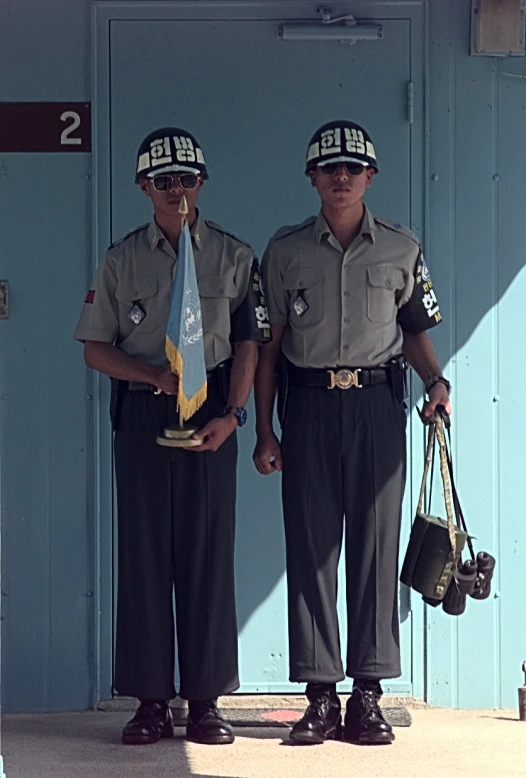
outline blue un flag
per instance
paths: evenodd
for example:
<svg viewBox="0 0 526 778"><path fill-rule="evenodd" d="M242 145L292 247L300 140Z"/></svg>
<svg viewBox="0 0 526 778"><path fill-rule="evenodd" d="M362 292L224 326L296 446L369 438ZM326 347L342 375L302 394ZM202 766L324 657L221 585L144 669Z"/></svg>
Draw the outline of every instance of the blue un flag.
<svg viewBox="0 0 526 778"><path fill-rule="evenodd" d="M189 418L205 403L207 395L207 381L204 351L201 308L190 232L185 219L179 242L177 263L175 277L171 293L170 306L166 336L166 353L173 372L179 376L178 397L179 412L183 421Z"/></svg>

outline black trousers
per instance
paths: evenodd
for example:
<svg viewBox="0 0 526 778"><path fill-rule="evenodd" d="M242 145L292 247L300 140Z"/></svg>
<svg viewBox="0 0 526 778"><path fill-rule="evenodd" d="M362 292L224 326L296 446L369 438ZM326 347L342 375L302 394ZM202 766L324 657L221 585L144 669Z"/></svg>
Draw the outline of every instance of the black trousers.
<svg viewBox="0 0 526 778"><path fill-rule="evenodd" d="M114 687L119 694L146 699L168 700L174 697L174 626L173 597L174 591L180 682L180 697L191 700L212 699L238 689L237 640L234 582L234 553L237 441L235 433L229 437L217 452L194 452L159 446L155 440L167 424L179 422L175 398L143 391L125 393L115 436L115 459L118 512L118 603ZM207 401L191 420L200 426L222 413L224 401L214 383L210 381Z"/></svg>
<svg viewBox="0 0 526 778"><path fill-rule="evenodd" d="M283 466L283 502L286 538L290 661L290 680L296 682L338 682L346 677L393 678L401 675L399 641L398 598L398 557L401 511L406 469L405 411L387 384L359 389L292 388L288 397L282 440ZM337 571L345 526L347 619L348 623L346 672L342 665L337 613Z"/></svg>

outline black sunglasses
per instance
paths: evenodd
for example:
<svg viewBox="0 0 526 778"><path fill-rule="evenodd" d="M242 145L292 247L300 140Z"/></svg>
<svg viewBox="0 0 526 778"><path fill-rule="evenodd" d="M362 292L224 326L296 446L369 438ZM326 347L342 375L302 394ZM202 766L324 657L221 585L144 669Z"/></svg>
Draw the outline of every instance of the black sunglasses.
<svg viewBox="0 0 526 778"><path fill-rule="evenodd" d="M361 174L365 168L362 164L350 162L334 162L332 163L328 163L319 166L320 170L326 175L334 175L340 167L343 167L350 176L357 176Z"/></svg>
<svg viewBox="0 0 526 778"><path fill-rule="evenodd" d="M185 190L192 190L197 187L200 179L198 175L191 173L181 173L179 174L160 174L155 176L151 179L154 187L157 191L166 191L174 187L179 187Z"/></svg>

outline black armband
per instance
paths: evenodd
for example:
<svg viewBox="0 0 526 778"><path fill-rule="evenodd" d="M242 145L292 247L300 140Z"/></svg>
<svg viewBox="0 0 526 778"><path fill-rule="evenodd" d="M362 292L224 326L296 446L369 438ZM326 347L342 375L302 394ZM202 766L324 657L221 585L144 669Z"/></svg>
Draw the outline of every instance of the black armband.
<svg viewBox="0 0 526 778"><path fill-rule="evenodd" d="M407 303L401 307L398 313L398 320L403 331L412 334L417 334L438 325L442 320L438 302L430 275L421 250L416 263L413 292Z"/></svg>
<svg viewBox="0 0 526 778"><path fill-rule="evenodd" d="M265 343L271 339L270 326L267 307L261 284L261 277L258 260L254 258L252 265L248 290L239 308L231 315L231 341L236 342L251 340Z"/></svg>

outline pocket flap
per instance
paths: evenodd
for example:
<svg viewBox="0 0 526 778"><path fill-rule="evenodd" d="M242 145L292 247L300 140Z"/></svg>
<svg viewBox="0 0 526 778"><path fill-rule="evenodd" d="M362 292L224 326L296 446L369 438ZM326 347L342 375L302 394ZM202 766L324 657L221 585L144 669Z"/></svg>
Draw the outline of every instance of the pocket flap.
<svg viewBox="0 0 526 778"><path fill-rule="evenodd" d="M147 277L128 280L119 280L115 292L115 296L118 301L124 302L147 299L153 296L157 291L158 282L157 277Z"/></svg>
<svg viewBox="0 0 526 778"><path fill-rule="evenodd" d="M210 298L220 297L235 298L237 295L237 289L233 280L233 279L220 276L206 276L198 278L199 295L203 297L212 297Z"/></svg>
<svg viewBox="0 0 526 778"><path fill-rule="evenodd" d="M294 269L290 269L285 272L283 285L286 290L294 290L309 289L319 287L323 281L323 273L321 268L307 268L302 270Z"/></svg>
<svg viewBox="0 0 526 778"><path fill-rule="evenodd" d="M387 266L375 266L367 268L369 284L375 287L381 287L389 289L403 289L405 285L404 277L403 273L400 269Z"/></svg>

